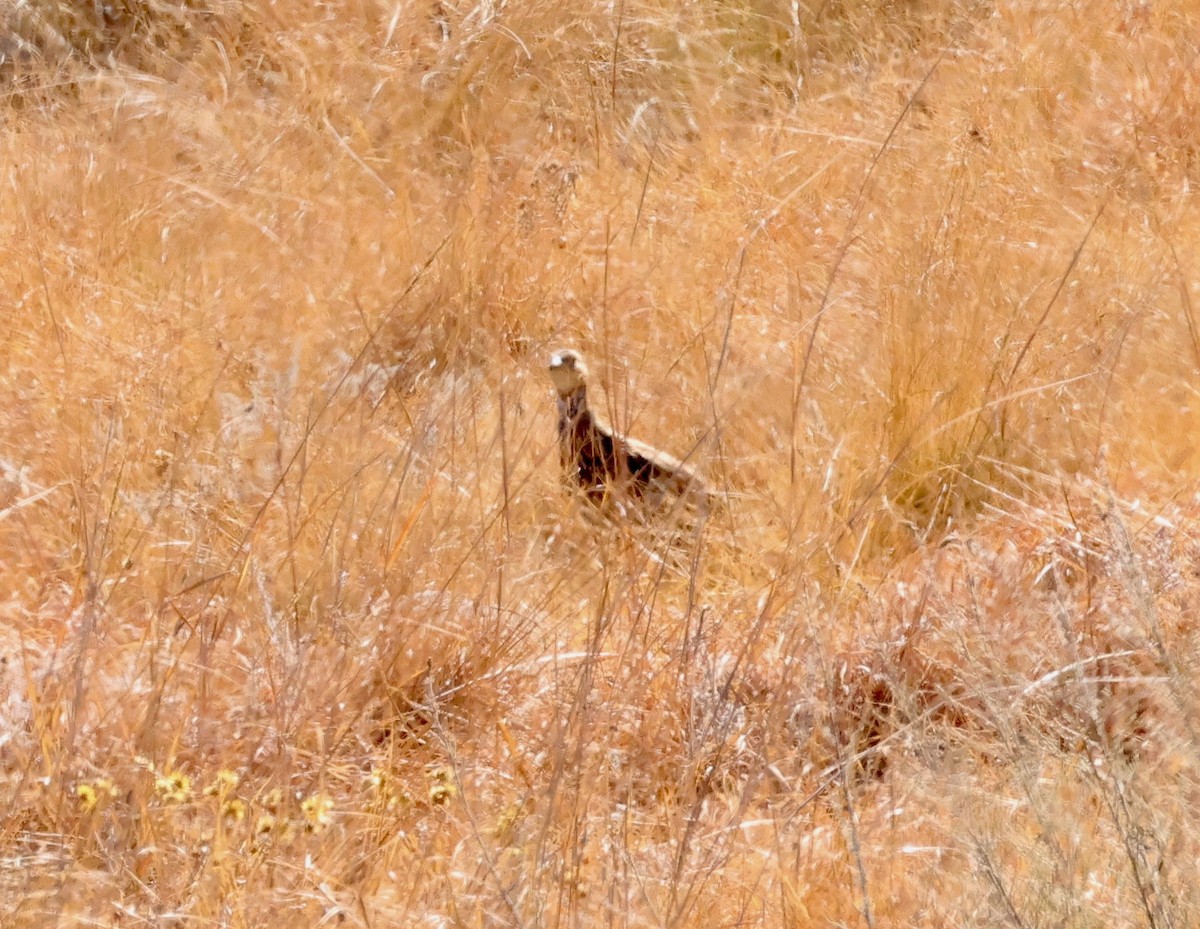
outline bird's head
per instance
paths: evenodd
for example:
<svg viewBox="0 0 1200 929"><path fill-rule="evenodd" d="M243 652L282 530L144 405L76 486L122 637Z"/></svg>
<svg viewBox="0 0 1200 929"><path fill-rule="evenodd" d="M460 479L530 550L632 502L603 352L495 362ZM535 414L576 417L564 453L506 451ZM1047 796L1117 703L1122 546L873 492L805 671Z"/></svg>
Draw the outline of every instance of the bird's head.
<svg viewBox="0 0 1200 929"><path fill-rule="evenodd" d="M549 367L549 372L559 396L566 397L585 385L587 374L587 369L581 355L573 350L565 349L556 351L550 356Z"/></svg>

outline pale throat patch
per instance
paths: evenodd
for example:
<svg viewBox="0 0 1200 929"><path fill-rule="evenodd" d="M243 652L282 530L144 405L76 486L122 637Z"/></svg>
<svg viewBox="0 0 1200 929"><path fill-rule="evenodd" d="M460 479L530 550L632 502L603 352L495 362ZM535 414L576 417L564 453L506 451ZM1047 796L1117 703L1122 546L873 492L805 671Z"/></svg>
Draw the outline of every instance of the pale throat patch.
<svg viewBox="0 0 1200 929"><path fill-rule="evenodd" d="M556 389L560 395L565 395L574 391L584 383L586 372L576 353L565 351L560 351L550 355L549 372Z"/></svg>

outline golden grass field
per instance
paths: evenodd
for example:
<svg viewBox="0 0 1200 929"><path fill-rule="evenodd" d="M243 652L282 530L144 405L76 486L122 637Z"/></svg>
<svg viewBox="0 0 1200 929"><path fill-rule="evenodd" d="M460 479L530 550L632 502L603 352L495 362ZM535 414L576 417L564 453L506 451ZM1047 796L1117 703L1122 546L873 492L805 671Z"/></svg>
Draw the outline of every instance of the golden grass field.
<svg viewBox="0 0 1200 929"><path fill-rule="evenodd" d="M1200 201L1200 4L1192 0L618 0L564 4L540 0L126 0L10 2L2 4L0 527L0 922L3 927L1037 927L1200 926L1200 502ZM596 514L562 483L546 358L561 345L585 350L610 420L694 464L720 498L708 519L623 521Z"/></svg>

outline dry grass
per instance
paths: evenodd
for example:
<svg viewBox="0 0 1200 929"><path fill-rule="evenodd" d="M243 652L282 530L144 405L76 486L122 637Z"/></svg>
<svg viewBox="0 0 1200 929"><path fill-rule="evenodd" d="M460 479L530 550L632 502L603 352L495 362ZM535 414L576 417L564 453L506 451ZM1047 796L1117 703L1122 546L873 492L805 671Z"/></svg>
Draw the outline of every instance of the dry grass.
<svg viewBox="0 0 1200 929"><path fill-rule="evenodd" d="M0 463L0 923L6 926L1172 926L1200 925L1199 703L1198 328L1199 8L1185 0L742 2L497 3L257 0L125 0L111 5L6 3L3 70ZM588 350L612 421L697 463L726 499L704 525L619 525L594 518L559 482L545 356L562 343Z"/></svg>

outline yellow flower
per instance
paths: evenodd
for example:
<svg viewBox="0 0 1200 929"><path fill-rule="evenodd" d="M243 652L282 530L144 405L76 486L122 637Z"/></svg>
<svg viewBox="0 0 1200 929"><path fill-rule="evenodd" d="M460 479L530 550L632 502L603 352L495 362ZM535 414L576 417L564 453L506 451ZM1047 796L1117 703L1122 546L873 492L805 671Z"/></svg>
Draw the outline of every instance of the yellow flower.
<svg viewBox="0 0 1200 929"><path fill-rule="evenodd" d="M448 767L442 766L431 771L429 775L431 783L429 789L429 801L435 805L442 805L457 796L457 790L454 783L452 770Z"/></svg>
<svg viewBox="0 0 1200 929"><path fill-rule="evenodd" d="M275 828L276 820L274 816L270 814L263 814L258 817L255 826L255 833L259 835L269 834Z"/></svg>
<svg viewBox="0 0 1200 929"><path fill-rule="evenodd" d="M263 805L273 814L278 814L284 803L284 797L282 789L278 788L273 788L263 799Z"/></svg>
<svg viewBox="0 0 1200 929"><path fill-rule="evenodd" d="M84 813L90 813L96 808L98 801L98 796L92 784L82 783L76 786L75 792L79 800L80 806Z"/></svg>
<svg viewBox="0 0 1200 929"><path fill-rule="evenodd" d="M240 779L237 773L228 769L221 769L216 772L213 782L204 789L205 796L222 796L230 792L238 786Z"/></svg>
<svg viewBox="0 0 1200 929"><path fill-rule="evenodd" d="M304 799L300 806L305 819L305 830L314 833L318 833L332 823L331 813L333 806L333 800L324 794L315 794Z"/></svg>
<svg viewBox="0 0 1200 929"><path fill-rule="evenodd" d="M240 822L245 818L246 812L246 805L240 798L232 798L224 803L222 807L222 816L235 822Z"/></svg>
<svg viewBox="0 0 1200 929"><path fill-rule="evenodd" d="M105 801L115 798L118 794L117 788L110 779L101 777L89 782L83 782L76 786L75 792L83 812L90 813Z"/></svg>
<svg viewBox="0 0 1200 929"><path fill-rule="evenodd" d="M155 781L155 790L163 800L169 803L184 803L191 797L191 778L179 771L175 771L168 774L158 776Z"/></svg>

